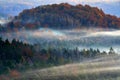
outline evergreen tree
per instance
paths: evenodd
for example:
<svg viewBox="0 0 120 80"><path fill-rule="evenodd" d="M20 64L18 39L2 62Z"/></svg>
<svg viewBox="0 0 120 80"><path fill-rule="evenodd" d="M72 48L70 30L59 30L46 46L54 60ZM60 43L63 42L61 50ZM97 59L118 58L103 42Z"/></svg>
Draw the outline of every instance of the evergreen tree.
<svg viewBox="0 0 120 80"><path fill-rule="evenodd" d="M115 52L113 48L111 47L109 51L109 54L115 54Z"/></svg>

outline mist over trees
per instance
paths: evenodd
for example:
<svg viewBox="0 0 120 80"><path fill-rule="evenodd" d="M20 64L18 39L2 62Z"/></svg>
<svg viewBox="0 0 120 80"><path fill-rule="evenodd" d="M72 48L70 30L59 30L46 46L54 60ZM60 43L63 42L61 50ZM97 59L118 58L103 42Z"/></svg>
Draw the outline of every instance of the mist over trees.
<svg viewBox="0 0 120 80"><path fill-rule="evenodd" d="M116 54L113 48L111 47L109 52L108 53L104 51L102 53L98 48L97 50L91 49L93 48L87 49L79 50L77 47L73 49L65 48L64 47L58 48L52 48L52 46L49 47L45 49L46 48L41 48L41 45L34 44L34 45L27 44L22 42L18 40L13 39L12 42L9 42L9 41L7 38L4 42L1 37L0 40L0 74L8 72L10 70L15 70L13 69L20 70L25 70L30 68L34 69L35 68L43 68L53 66L63 65L64 64L76 62L80 62L85 59L94 58L97 56L106 55ZM44 46L43 44L42 46Z"/></svg>

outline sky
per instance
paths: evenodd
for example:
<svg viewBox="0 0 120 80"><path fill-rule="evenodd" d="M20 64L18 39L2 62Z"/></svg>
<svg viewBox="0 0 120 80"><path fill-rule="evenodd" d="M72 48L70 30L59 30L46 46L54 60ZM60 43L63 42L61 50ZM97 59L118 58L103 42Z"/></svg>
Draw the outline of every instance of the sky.
<svg viewBox="0 0 120 80"><path fill-rule="evenodd" d="M120 17L120 7L119 9L120 5L120 0L0 0L0 5L7 6L9 7L11 3L14 4L23 4L29 6L31 6L31 8L34 7L42 5L50 4L59 3L57 4L62 3L69 3L74 5L77 4L89 4L89 5L97 7L103 10L105 13L115 15L119 17ZM9 5L6 4L10 3L9 4Z"/></svg>
<svg viewBox="0 0 120 80"><path fill-rule="evenodd" d="M66 2L74 4L85 3L89 3L87 4L92 3L107 3L111 4L115 2L120 2L120 0L0 0L0 2L4 2L7 3L5 2L14 3L18 3L30 5L42 4L46 4L57 3Z"/></svg>
<svg viewBox="0 0 120 80"><path fill-rule="evenodd" d="M33 2L31 3L36 2L34 3L39 2L45 2L43 1L47 2L51 1L52 2L57 2L55 1L60 2L66 2L67 1L72 2L76 2L74 3L79 2L87 2L91 3L98 2L108 2L106 3L115 2L119 2L120 0L8 0L10 1L6 0L0 0L0 1L5 2L19 3L28 3Z"/></svg>

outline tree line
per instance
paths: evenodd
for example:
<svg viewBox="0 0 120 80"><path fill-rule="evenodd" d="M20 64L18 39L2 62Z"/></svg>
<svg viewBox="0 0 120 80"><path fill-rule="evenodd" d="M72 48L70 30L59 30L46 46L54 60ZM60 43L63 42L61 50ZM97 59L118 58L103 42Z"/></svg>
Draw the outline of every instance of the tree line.
<svg viewBox="0 0 120 80"><path fill-rule="evenodd" d="M60 65L74 62L79 61L81 61L85 59L92 58L97 57L95 56L103 55L116 54L113 48L111 47L109 52L104 52L106 51L101 52L99 49L95 50L91 48L90 49L86 49L80 50L76 47L75 49L63 48L52 48L51 46L45 49L46 48L41 48L41 46L37 44L32 45L24 43L18 40L14 39L10 42L8 39L4 40L3 41L1 37L0 40L0 74L5 73L6 73L10 70L14 69L21 70L25 70L30 68L34 69L35 68L43 68L52 66L56 66Z"/></svg>

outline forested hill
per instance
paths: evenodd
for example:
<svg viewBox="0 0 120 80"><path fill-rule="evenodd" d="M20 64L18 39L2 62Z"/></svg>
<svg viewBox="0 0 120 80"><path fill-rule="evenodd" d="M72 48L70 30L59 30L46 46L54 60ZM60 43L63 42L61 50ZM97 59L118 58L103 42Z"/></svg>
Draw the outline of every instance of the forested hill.
<svg viewBox="0 0 120 80"><path fill-rule="evenodd" d="M38 7L26 10L25 10L22 12L17 16L16 16L14 20L7 25L10 27L15 27L19 28L23 27L29 29L35 29L41 27L59 28L66 29L70 28L74 28L84 26L89 27L93 26L91 27L113 28L120 28L120 18L118 18L115 16L110 15L106 14L100 9L99 9L96 7L91 7L88 5L83 6L83 5L80 4L75 6L65 3L62 3L60 4L56 4L40 6Z"/></svg>

